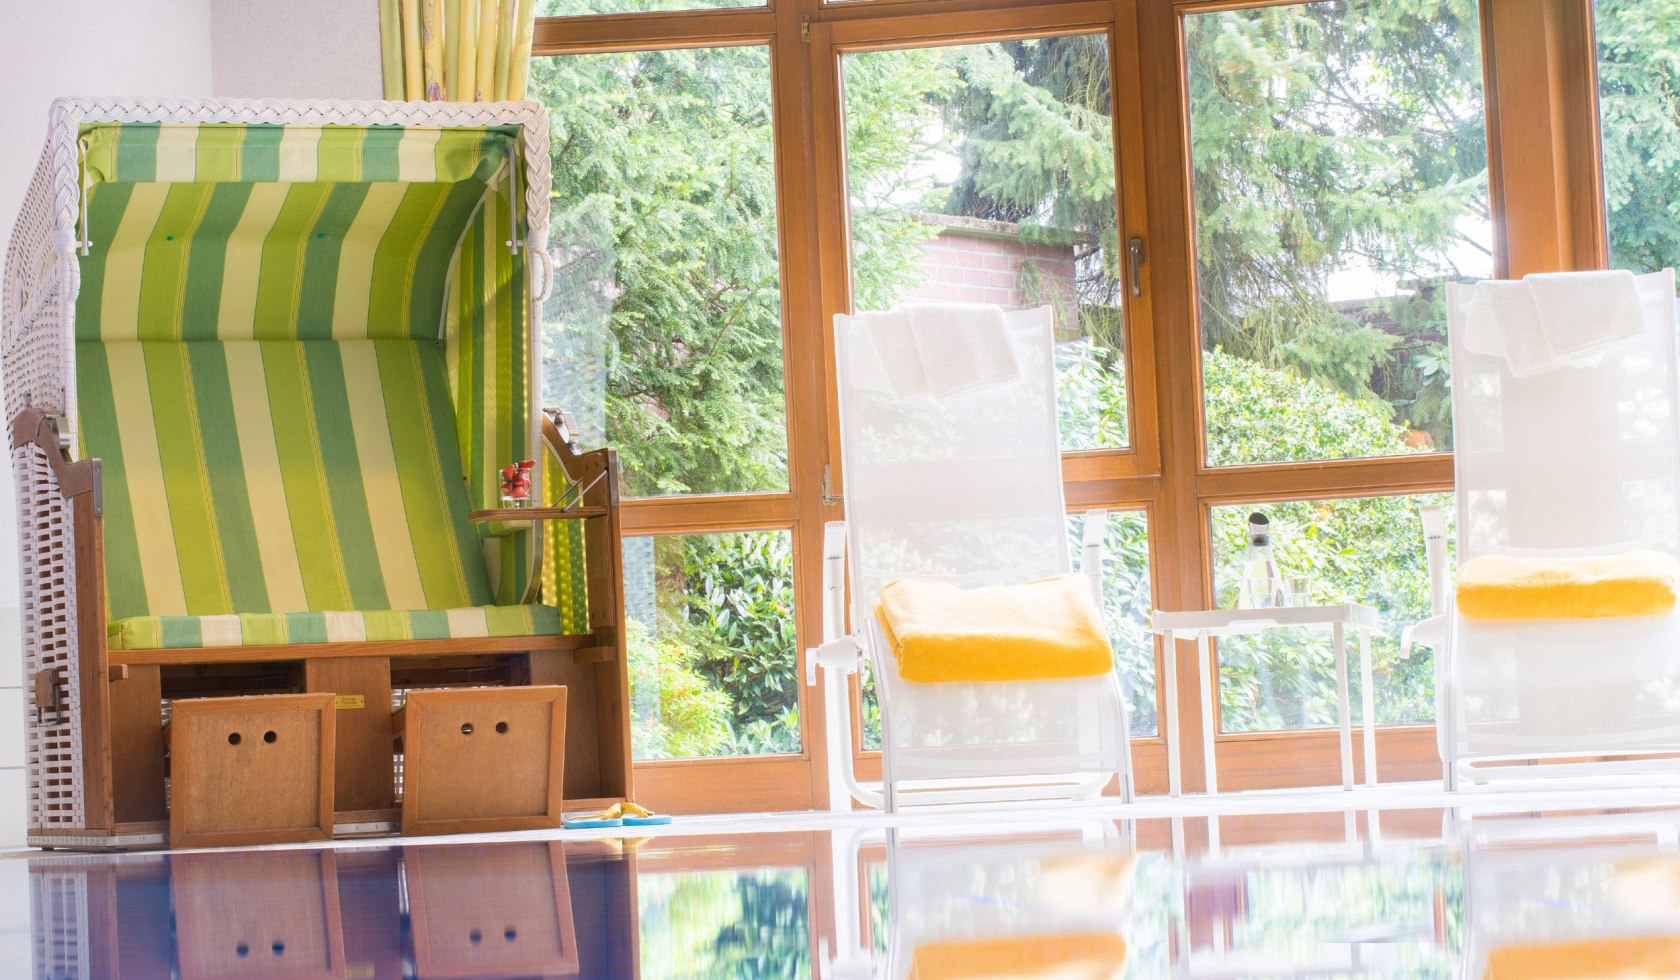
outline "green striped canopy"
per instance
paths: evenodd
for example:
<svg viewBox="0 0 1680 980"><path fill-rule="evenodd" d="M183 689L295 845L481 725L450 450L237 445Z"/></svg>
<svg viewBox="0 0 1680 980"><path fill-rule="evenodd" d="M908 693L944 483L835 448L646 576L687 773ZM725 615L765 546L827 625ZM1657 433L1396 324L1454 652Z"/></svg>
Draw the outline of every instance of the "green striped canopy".
<svg viewBox="0 0 1680 980"><path fill-rule="evenodd" d="M499 505L499 468L536 452L525 262L507 243L525 239L517 129L193 124L96 124L81 130L86 238L75 317L79 436L85 453L106 459L107 593L113 618L466 608L527 601L541 530L471 524L465 511ZM582 601L551 595L568 631L583 632ZM563 551L576 561L576 531L568 527Z"/></svg>

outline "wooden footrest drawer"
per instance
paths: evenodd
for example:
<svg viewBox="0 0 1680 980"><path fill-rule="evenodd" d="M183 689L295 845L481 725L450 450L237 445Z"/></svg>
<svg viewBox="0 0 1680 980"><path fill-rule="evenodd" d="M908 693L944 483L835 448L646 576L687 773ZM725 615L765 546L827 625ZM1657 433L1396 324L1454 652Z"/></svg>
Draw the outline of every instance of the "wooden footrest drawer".
<svg viewBox="0 0 1680 980"><path fill-rule="evenodd" d="M402 830L404 834L441 834L557 828L561 825L566 707L565 686L523 686L409 691L405 706L393 716L393 733L402 743L403 763Z"/></svg>
<svg viewBox="0 0 1680 980"><path fill-rule="evenodd" d="M170 845L174 847L232 846L331 839L333 833L335 722L333 694L321 693L174 700L166 733L170 762Z"/></svg>

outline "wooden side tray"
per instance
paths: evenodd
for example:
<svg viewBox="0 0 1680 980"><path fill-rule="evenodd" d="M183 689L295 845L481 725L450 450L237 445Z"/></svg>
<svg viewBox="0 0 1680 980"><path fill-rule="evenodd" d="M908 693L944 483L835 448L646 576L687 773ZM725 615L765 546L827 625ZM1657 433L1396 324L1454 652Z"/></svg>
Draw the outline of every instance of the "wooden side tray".
<svg viewBox="0 0 1680 980"><path fill-rule="evenodd" d="M248 845L330 839L333 835L335 730L334 694L317 693L175 700L172 704L172 719L164 731L171 759L170 844L174 848Z"/></svg>
<svg viewBox="0 0 1680 980"><path fill-rule="evenodd" d="M409 691L405 706L393 715L393 735L400 741L403 760L402 833L407 834L444 834L557 828L561 825L567 688L560 685L492 687Z"/></svg>

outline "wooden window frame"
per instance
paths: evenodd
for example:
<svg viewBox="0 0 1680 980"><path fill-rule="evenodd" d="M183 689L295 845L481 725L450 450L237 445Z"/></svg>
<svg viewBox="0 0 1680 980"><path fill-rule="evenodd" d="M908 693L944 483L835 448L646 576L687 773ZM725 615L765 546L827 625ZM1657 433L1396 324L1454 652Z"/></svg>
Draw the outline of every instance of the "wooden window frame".
<svg viewBox="0 0 1680 980"><path fill-rule="evenodd" d="M1300 2L1283 0L774 0L768 6L538 19L533 48L535 56L753 44L769 46L779 223L789 483L784 492L632 499L625 504L626 535L785 530L792 535L803 751L789 755L636 762L638 796L674 813L827 807L824 699L803 685L804 651L819 640L822 524L842 517L842 507L824 493L842 492L830 323L850 302L839 68L841 53L1105 30L1109 38L1121 235L1145 238L1144 295L1129 298L1125 357L1130 406L1130 447L1064 453L1064 484L1070 513L1096 508L1143 511L1149 521L1151 590L1158 609L1204 608L1213 598L1209 508L1226 504L1452 491L1452 454L1217 467L1206 465L1191 203L1183 29L1186 14ZM1604 267L1605 250L1591 0L1480 0L1497 273ZM1334 781L1340 762L1333 729L1216 735L1222 785L1229 790ZM1432 725L1383 726L1376 738L1384 779L1432 778L1440 773ZM1185 787L1203 785L1199 697L1194 684L1182 684L1178 701ZM1140 792L1165 791L1165 745L1159 735L1133 740ZM1195 677L1194 647L1165 652L1157 642L1156 660L1171 652L1182 677ZM878 753L858 753L861 775L878 774Z"/></svg>

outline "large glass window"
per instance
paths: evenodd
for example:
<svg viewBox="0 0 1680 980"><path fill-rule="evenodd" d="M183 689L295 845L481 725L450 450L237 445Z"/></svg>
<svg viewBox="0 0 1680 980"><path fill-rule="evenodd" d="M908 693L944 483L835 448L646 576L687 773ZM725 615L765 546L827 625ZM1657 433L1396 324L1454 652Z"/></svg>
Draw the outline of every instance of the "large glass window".
<svg viewBox="0 0 1680 980"><path fill-rule="evenodd" d="M784 374L769 52L763 45L533 58L530 89L551 111L554 189L550 238L556 281L545 311L544 358L548 391L578 417L587 441L616 446L629 492L638 496L782 490L787 488Z"/></svg>
<svg viewBox="0 0 1680 980"><path fill-rule="evenodd" d="M1220 465L1399 455L1452 447L1444 315L1444 282L1488 277L1493 270L1479 29L1476 0L1404 5L1384 0L1322 2L1192 14L1184 17L1194 221L1208 462Z"/></svg>
<svg viewBox="0 0 1680 980"><path fill-rule="evenodd" d="M666 759L797 752L801 748L790 534L780 531L625 538L624 549L626 607L630 625L631 725L633 754L636 759Z"/></svg>
<svg viewBox="0 0 1680 980"><path fill-rule="evenodd" d="M1680 264L1680 66L1675 59L1680 46L1680 3L1675 0L1596 0L1594 11L1598 61L1598 83L1610 266L1648 272Z"/></svg>
<svg viewBox="0 0 1680 980"><path fill-rule="evenodd" d="M1431 616L1429 580L1419 509L1426 505L1439 506L1451 518L1451 494L1285 501L1212 508L1212 535L1217 605L1227 608L1237 605L1248 515L1260 511L1271 521L1273 553L1282 574L1310 579L1312 601L1317 604L1360 602L1378 609L1384 627L1372 636L1376 717L1379 724L1431 722L1435 716L1433 660L1427 650L1400 651L1397 640L1402 627ZM1334 725L1338 715L1333 650L1328 630L1278 629L1248 636L1223 639L1219 644L1221 730L1228 732L1273 731ZM1350 632L1348 648L1353 717L1358 719L1361 687L1357 642Z"/></svg>
<svg viewBox="0 0 1680 980"><path fill-rule="evenodd" d="M1123 261L1118 235L1112 98L1106 35L1093 34L1006 42L847 54L842 61L854 311L881 310L903 302L973 302L1020 309L1049 305L1055 310L1063 448L1119 447L1130 443L1124 360Z"/></svg>

